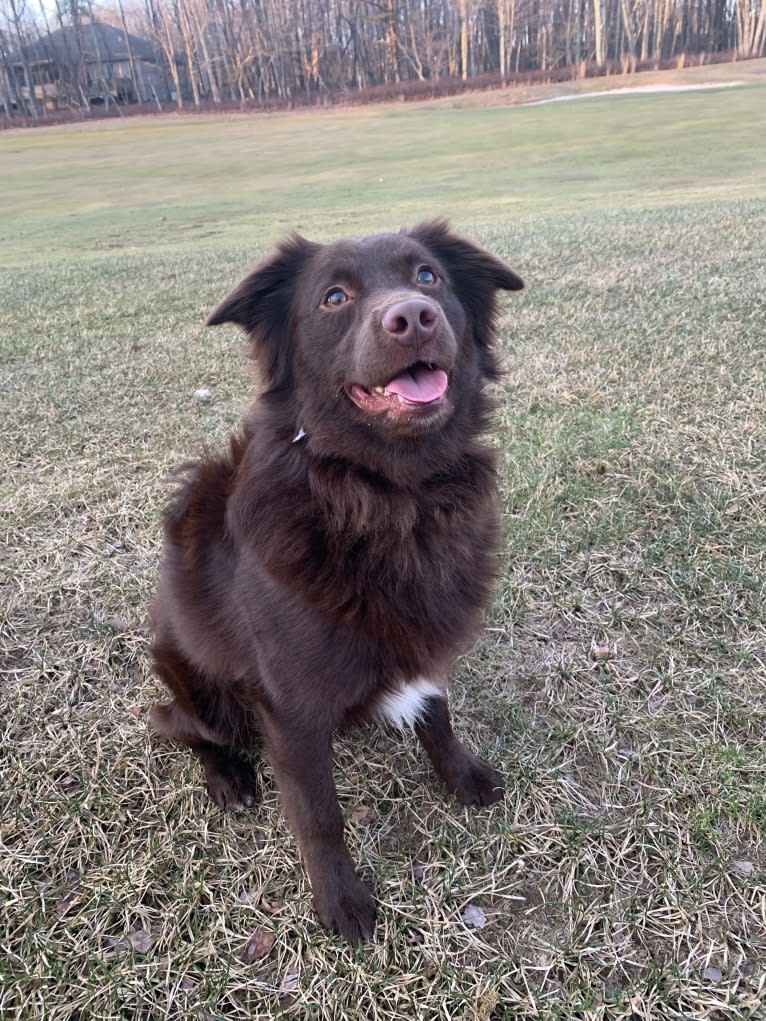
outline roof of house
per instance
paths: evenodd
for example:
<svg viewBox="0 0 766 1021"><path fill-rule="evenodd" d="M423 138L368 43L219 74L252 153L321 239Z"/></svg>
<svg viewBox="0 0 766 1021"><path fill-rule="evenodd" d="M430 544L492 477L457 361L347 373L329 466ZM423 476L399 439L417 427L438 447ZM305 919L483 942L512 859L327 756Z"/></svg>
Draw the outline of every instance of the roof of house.
<svg viewBox="0 0 766 1021"><path fill-rule="evenodd" d="M31 64L42 62L70 63L79 60L78 36L81 41L85 63L128 61L128 39L134 58L152 61L157 60L155 50L148 41L132 35L127 35L123 30L101 23L81 24L79 33L71 26L59 29L22 48L10 57L10 63L19 63L23 57Z"/></svg>

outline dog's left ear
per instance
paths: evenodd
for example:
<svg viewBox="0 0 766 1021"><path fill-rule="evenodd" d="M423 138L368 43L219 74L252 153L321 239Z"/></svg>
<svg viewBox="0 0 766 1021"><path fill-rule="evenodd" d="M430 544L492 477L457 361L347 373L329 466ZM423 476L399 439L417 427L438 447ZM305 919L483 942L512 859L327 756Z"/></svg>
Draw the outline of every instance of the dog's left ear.
<svg viewBox="0 0 766 1021"><path fill-rule="evenodd" d="M497 290L517 291L524 288L524 283L520 276L495 256L470 240L452 232L447 220L437 219L421 223L403 232L414 238L435 255L446 269L462 304L471 317L475 339L485 349L491 349L494 334Z"/></svg>
<svg viewBox="0 0 766 1021"><path fill-rule="evenodd" d="M464 280L472 280L482 286L511 291L524 289L524 280L495 256L470 240L452 232L447 220L437 219L421 223L406 232L436 254L446 266L463 296L464 290L459 284Z"/></svg>
<svg viewBox="0 0 766 1021"><path fill-rule="evenodd" d="M291 308L297 279L304 264L321 246L294 233L278 245L275 251L255 266L212 311L205 322L211 326L229 322L235 323L247 331L251 344L252 355L259 365L265 382L271 388L285 386L290 378L290 346Z"/></svg>

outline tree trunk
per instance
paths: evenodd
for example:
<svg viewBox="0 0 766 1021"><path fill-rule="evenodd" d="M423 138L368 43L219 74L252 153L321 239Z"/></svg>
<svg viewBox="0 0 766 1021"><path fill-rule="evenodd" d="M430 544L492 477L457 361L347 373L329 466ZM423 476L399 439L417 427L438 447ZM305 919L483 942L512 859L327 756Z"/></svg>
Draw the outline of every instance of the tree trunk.
<svg viewBox="0 0 766 1021"><path fill-rule="evenodd" d="M469 70L469 17L467 9L467 0L458 0L458 10L460 30L460 52L461 76L464 81L468 78Z"/></svg>
<svg viewBox="0 0 766 1021"><path fill-rule="evenodd" d="M499 69L505 84L510 68L510 63L513 45L513 37L515 14L515 0L497 0L496 4L498 23L498 35Z"/></svg>
<svg viewBox="0 0 766 1021"><path fill-rule="evenodd" d="M144 103L144 98L136 66L126 22L122 0L118 0L118 8L125 39L132 82L137 98L140 103Z"/></svg>
<svg viewBox="0 0 766 1021"><path fill-rule="evenodd" d="M194 105L199 109L201 102L198 77L195 64L195 52L190 35L190 30L182 0L174 0L173 8L176 24L181 36L189 81Z"/></svg>
<svg viewBox="0 0 766 1021"><path fill-rule="evenodd" d="M207 16L203 19L200 0L195 3L190 0L188 18L190 30L195 33L202 56L202 63L210 92L213 101L217 106L221 101L220 92L216 75L216 68L215 63L211 58L208 40L210 33L210 20Z"/></svg>
<svg viewBox="0 0 766 1021"><path fill-rule="evenodd" d="M22 24L23 8L18 0L9 0L11 18L19 50L25 87L28 91L28 97L26 101L27 110L33 117L38 118L38 109L35 96L34 82L29 63L23 51L25 43Z"/></svg>
<svg viewBox="0 0 766 1021"><path fill-rule="evenodd" d="M595 41L595 60L598 67L604 66L604 57L602 27L602 21L601 0L593 0L594 33Z"/></svg>
<svg viewBox="0 0 766 1021"><path fill-rule="evenodd" d="M630 72L635 71L636 65L636 44L631 14L628 8L628 0L621 0L623 19L625 34L627 38L630 62Z"/></svg>
<svg viewBox="0 0 766 1021"><path fill-rule="evenodd" d="M164 54L176 95L176 104L179 110L183 108L183 96L178 68L175 58L175 49L172 24L166 10L160 12L158 8L155 12L157 20L157 37Z"/></svg>

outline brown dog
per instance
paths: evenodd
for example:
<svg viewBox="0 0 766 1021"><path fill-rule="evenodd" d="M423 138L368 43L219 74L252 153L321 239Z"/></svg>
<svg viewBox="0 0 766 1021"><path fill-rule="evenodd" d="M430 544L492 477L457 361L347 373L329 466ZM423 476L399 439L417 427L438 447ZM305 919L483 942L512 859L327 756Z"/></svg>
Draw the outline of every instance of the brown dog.
<svg viewBox="0 0 766 1021"><path fill-rule="evenodd" d="M222 808L251 805L257 793L256 777L243 755L261 739L311 880L316 909L323 924L353 943L372 936L375 911L371 895L357 876L343 839L343 822L332 776L332 738L338 728L375 716L412 726L447 788L464 804L488 804L503 797L501 776L463 747L452 732L446 696L447 675L456 656L474 635L491 587L498 525L494 457L480 442L491 409L484 386L498 374L494 345L495 290L523 288L522 280L501 262L438 220L401 232L319 245L294 235L248 274L209 316L208 324L235 322L246 330L265 385L227 454L195 464L165 516L165 560L153 613L155 668L175 698L152 712L153 725L164 735L189 745L204 765L210 795Z"/></svg>

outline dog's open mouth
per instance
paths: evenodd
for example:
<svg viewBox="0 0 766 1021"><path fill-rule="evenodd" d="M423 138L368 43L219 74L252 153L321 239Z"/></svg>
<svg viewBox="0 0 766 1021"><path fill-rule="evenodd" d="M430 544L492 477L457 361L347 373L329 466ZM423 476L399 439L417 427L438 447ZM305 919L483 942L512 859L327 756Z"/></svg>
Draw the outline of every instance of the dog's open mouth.
<svg viewBox="0 0 766 1021"><path fill-rule="evenodd" d="M351 400L362 410L370 413L389 412L397 415L407 411L433 409L442 402L447 391L449 382L447 373L433 364L418 361L382 385L367 387L357 384L352 384L346 388L346 392Z"/></svg>

